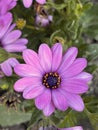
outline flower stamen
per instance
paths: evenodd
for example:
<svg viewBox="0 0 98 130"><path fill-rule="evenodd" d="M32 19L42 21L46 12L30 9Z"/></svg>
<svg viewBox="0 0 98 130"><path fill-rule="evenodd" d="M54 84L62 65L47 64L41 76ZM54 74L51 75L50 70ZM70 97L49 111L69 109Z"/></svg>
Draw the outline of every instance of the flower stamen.
<svg viewBox="0 0 98 130"><path fill-rule="evenodd" d="M43 84L46 88L55 89L59 87L61 80L61 79L58 73L54 72L49 72L51 73L46 73L43 77Z"/></svg>

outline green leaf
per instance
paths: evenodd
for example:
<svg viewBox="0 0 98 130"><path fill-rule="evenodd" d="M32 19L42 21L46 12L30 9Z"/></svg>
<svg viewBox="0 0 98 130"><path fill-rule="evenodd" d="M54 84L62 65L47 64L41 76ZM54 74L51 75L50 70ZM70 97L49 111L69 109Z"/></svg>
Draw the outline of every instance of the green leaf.
<svg viewBox="0 0 98 130"><path fill-rule="evenodd" d="M0 104L0 118L1 116L0 121L0 125L4 127L5 126L10 126L22 123L30 120L31 116L31 113L27 113L19 111L16 111L12 109L8 109L4 106L3 105L1 106Z"/></svg>
<svg viewBox="0 0 98 130"><path fill-rule="evenodd" d="M41 118L42 112L38 110L35 108L34 109L29 123L28 128L27 130L31 130L29 129Z"/></svg>
<svg viewBox="0 0 98 130"><path fill-rule="evenodd" d="M77 122L77 119L75 114L73 110L70 110L69 112L61 122L60 121L59 127L62 128L66 127L75 126Z"/></svg>
<svg viewBox="0 0 98 130"><path fill-rule="evenodd" d="M0 46L0 63L1 63L6 60L8 59L8 52L7 52L2 48Z"/></svg>
<svg viewBox="0 0 98 130"><path fill-rule="evenodd" d="M87 115L90 121L90 122L92 125L94 129L94 130L98 130L98 113L90 113L86 107L85 112Z"/></svg>

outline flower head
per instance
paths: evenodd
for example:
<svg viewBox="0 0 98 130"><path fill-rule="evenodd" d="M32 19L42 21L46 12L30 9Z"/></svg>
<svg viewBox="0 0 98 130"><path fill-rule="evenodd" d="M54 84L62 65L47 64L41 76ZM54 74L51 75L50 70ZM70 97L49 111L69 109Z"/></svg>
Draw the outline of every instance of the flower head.
<svg viewBox="0 0 98 130"><path fill-rule="evenodd" d="M28 41L26 41L28 40L24 38L20 38L21 34L22 34L20 30L14 30L15 26L15 24L11 24L12 22L12 15L11 13L7 13L7 14L0 17L0 47L4 48L7 52L21 52L25 49L27 48L26 45Z"/></svg>
<svg viewBox="0 0 98 130"><path fill-rule="evenodd" d="M16 6L17 2L17 0L0 0L0 15L4 15L5 14L10 10Z"/></svg>
<svg viewBox="0 0 98 130"><path fill-rule="evenodd" d="M23 3L26 8L29 8L32 4L33 0L23 0ZM41 4L45 4L46 2L46 0L36 0L37 3Z"/></svg>
<svg viewBox="0 0 98 130"><path fill-rule="evenodd" d="M76 47L72 47L68 49L66 53L62 56L62 46L60 43L56 43L50 50L49 46L46 44L41 44L39 48L38 55L35 51L28 49L24 50L23 53L23 58L26 63L27 64L19 64L14 67L14 71L20 76L23 77L15 83L14 88L15 90L19 92L23 92L23 97L26 99L31 99L35 98L35 104L38 109L43 110L44 114L47 116L51 115L54 112L55 108L64 111L70 107L75 110L78 111L82 111L84 108L84 104L80 95L79 94L85 93L88 89L88 87L87 82L91 80L92 79L92 75L88 73L84 72L82 72L87 65L87 62L85 58L76 58L78 53L78 51Z"/></svg>

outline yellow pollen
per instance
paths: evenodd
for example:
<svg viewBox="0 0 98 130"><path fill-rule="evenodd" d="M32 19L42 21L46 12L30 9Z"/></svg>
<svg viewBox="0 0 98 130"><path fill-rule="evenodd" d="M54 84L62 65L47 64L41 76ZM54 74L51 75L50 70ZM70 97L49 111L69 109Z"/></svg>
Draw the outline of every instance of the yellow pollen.
<svg viewBox="0 0 98 130"><path fill-rule="evenodd" d="M16 21L16 25L18 29L23 29L24 28L26 24L26 20L20 18Z"/></svg>

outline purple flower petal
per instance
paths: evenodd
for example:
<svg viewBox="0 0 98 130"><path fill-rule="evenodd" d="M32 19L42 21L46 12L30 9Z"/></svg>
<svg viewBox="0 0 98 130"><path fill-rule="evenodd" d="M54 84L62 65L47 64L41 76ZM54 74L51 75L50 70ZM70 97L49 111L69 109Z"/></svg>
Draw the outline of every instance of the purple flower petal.
<svg viewBox="0 0 98 130"><path fill-rule="evenodd" d="M68 109L68 105L66 99L62 93L60 93L59 89L55 89L57 90L52 90L52 96L53 102L56 108L58 108L59 110L66 111L64 110Z"/></svg>
<svg viewBox="0 0 98 130"><path fill-rule="evenodd" d="M8 61L7 59L6 61L1 64L1 69L6 76L11 76L12 74L12 70L11 66Z"/></svg>
<svg viewBox="0 0 98 130"><path fill-rule="evenodd" d="M84 104L82 98L78 95L67 92L63 90L60 90L65 97L69 106L73 109L77 111L83 111L84 107Z"/></svg>
<svg viewBox="0 0 98 130"><path fill-rule="evenodd" d="M59 72L61 73L65 71L74 61L77 55L78 51L76 47L72 47L68 49L68 50L63 57L61 65L58 71Z"/></svg>
<svg viewBox="0 0 98 130"><path fill-rule="evenodd" d="M3 47L6 51L11 52L21 52L27 48L25 45L12 44L10 44L8 45Z"/></svg>
<svg viewBox="0 0 98 130"><path fill-rule="evenodd" d="M58 128L58 130L82 130L84 129L80 126L74 126L76 127L64 128Z"/></svg>
<svg viewBox="0 0 98 130"><path fill-rule="evenodd" d="M30 86L23 91L23 97L26 99L31 99L35 98L41 94L42 94L45 88L45 87L39 84L39 86L35 85L36 86L32 85L34 86Z"/></svg>
<svg viewBox="0 0 98 130"><path fill-rule="evenodd" d="M7 13L7 14L0 17L0 21L1 21L3 25L2 30L0 30L0 38L4 37L3 36L6 32L10 25L12 21L12 14L11 13ZM5 19L6 19L6 20L5 21Z"/></svg>
<svg viewBox="0 0 98 130"><path fill-rule="evenodd" d="M46 2L46 0L36 0L36 2L38 2L40 4L45 4Z"/></svg>
<svg viewBox="0 0 98 130"><path fill-rule="evenodd" d="M4 15L5 14L10 10L15 7L17 3L16 4L17 0L6 0L8 1L4 0L0 0L0 15Z"/></svg>
<svg viewBox="0 0 98 130"><path fill-rule="evenodd" d="M21 31L17 30L15 30L11 32L4 36L3 40L2 41L4 45L7 45L12 43L16 41L21 35Z"/></svg>
<svg viewBox="0 0 98 130"><path fill-rule="evenodd" d="M20 65L16 65L14 68L15 73L22 77L30 77L34 76L41 77L42 76L40 71L35 68L34 69L31 65L23 64L18 64Z"/></svg>
<svg viewBox="0 0 98 130"><path fill-rule="evenodd" d="M62 80L61 86L63 87L61 88L71 93L80 94L85 93L83 92L87 92L88 88L88 85L85 83L87 82L85 82L80 79L68 79L66 80Z"/></svg>
<svg viewBox="0 0 98 130"><path fill-rule="evenodd" d="M16 4L17 0L13 0L15 1L11 0L11 3L9 3L8 8L8 10L10 10L15 7L17 3Z"/></svg>
<svg viewBox="0 0 98 130"><path fill-rule="evenodd" d="M54 112L55 108L52 102L51 102L44 108L43 112L45 116L49 116Z"/></svg>
<svg viewBox="0 0 98 130"><path fill-rule="evenodd" d="M88 82L92 80L93 76L89 73L85 72L81 72L81 73L74 77L74 79L80 79L86 82Z"/></svg>
<svg viewBox="0 0 98 130"><path fill-rule="evenodd" d="M29 8L32 4L33 0L23 0L23 3L26 8Z"/></svg>
<svg viewBox="0 0 98 130"><path fill-rule="evenodd" d="M9 58L8 60L10 65L13 67L14 67L18 64L19 64L18 60L15 58Z"/></svg>
<svg viewBox="0 0 98 130"><path fill-rule="evenodd" d="M50 89L45 89L47 90L43 90L45 91L35 99L35 104L37 108L41 110L45 108L49 103L50 105L51 99L51 93Z"/></svg>
<svg viewBox="0 0 98 130"><path fill-rule="evenodd" d="M82 71L83 71L83 70L87 65L87 60L84 58L77 58L74 62L68 69L63 72L62 72L61 76L63 77L61 78L67 78L72 77L78 74Z"/></svg>
<svg viewBox="0 0 98 130"><path fill-rule="evenodd" d="M56 43L52 48L53 59L52 60L52 71L55 72L58 68L62 60L62 45L60 43Z"/></svg>
<svg viewBox="0 0 98 130"><path fill-rule="evenodd" d="M14 44L15 46L15 44L20 45L26 45L28 42L28 40L24 38L20 38L22 39L18 39Z"/></svg>
<svg viewBox="0 0 98 130"><path fill-rule="evenodd" d="M51 70L52 58L52 54L51 50L47 44L41 44L39 48L39 55L40 61L42 66L45 71L45 72L49 72Z"/></svg>
<svg viewBox="0 0 98 130"><path fill-rule="evenodd" d="M17 81L16 82L14 85L14 90L18 92L20 92L24 91L24 89L30 86L35 85L33 86L41 84L41 82L39 78L35 77L31 78L33 77L24 77L26 78L22 78Z"/></svg>
<svg viewBox="0 0 98 130"><path fill-rule="evenodd" d="M16 24L15 23L11 25L10 26L7 31L6 34L8 34L10 32L15 28Z"/></svg>
<svg viewBox="0 0 98 130"><path fill-rule="evenodd" d="M23 58L26 63L30 65L32 65L32 67L39 69L41 71L43 71L42 66L41 68L40 61L38 55L35 51L28 49L27 49L23 51Z"/></svg>

